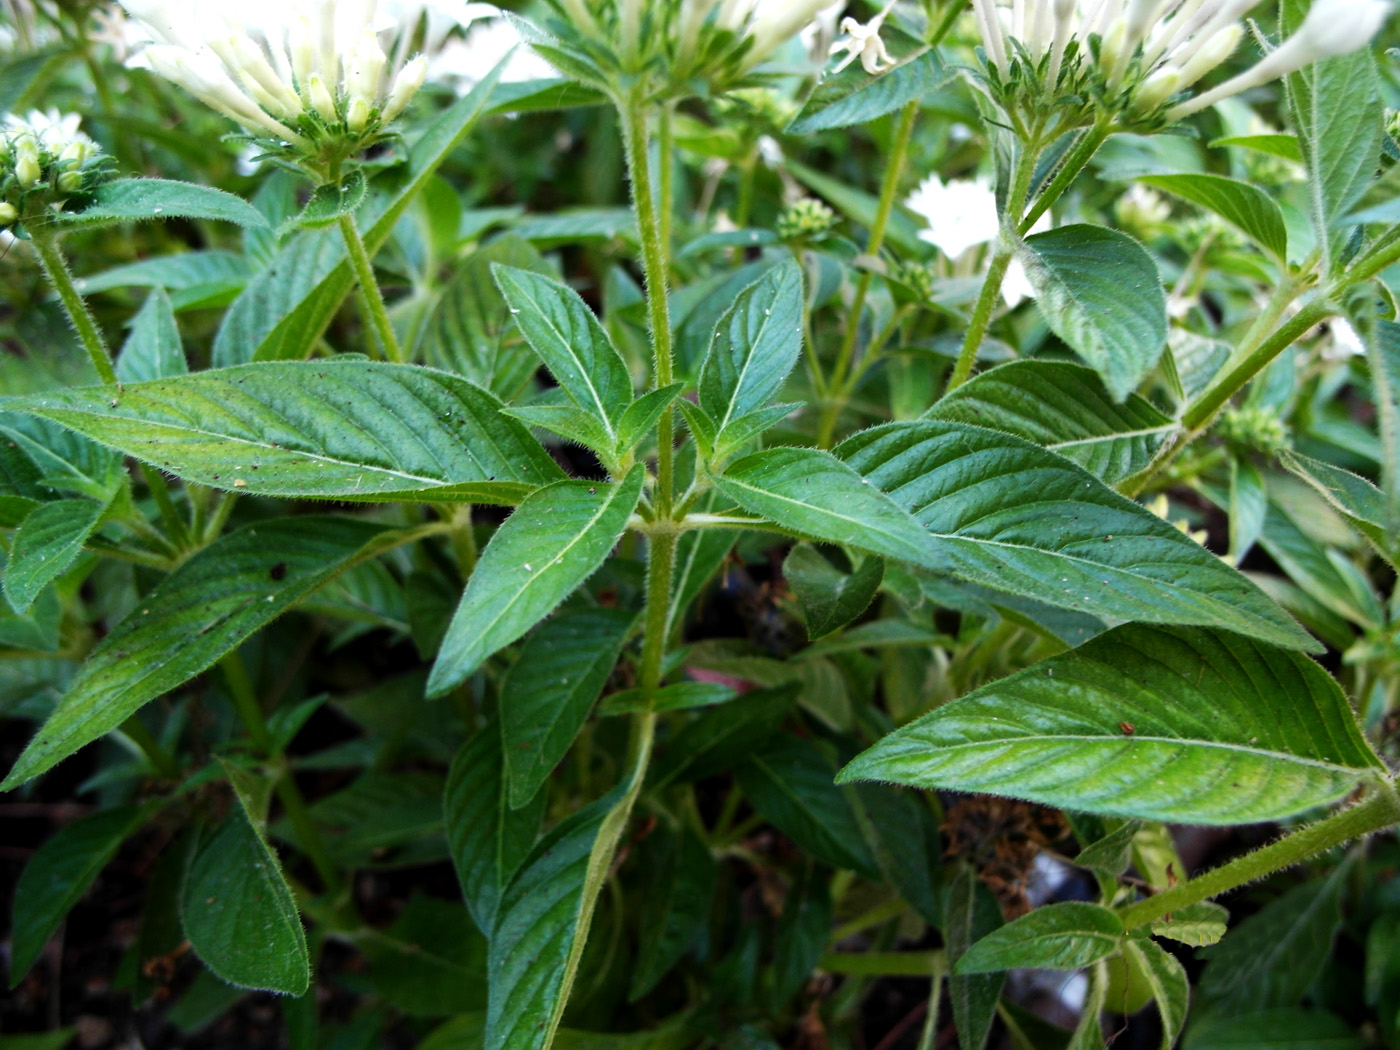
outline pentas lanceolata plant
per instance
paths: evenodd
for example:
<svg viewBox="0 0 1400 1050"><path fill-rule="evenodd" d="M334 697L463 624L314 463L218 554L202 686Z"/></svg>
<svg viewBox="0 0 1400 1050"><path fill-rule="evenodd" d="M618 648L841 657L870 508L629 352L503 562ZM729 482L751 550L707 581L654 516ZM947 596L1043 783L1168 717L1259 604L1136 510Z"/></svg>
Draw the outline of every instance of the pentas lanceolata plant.
<svg viewBox="0 0 1400 1050"><path fill-rule="evenodd" d="M41 1014L48 941L109 861L151 885L121 970L137 998L180 1000L168 1023L196 1027L247 989L277 992L290 1046L593 1047L1098 1047L1122 1022L1143 1045L1400 1044L1400 913L1387 886L1397 847L1365 838L1400 823L1394 776L1400 708L1400 282L1400 156L1377 55L1394 31L1379 0L972 0L546 0L517 9L313 0L257 7L122 0L122 13L28 5L0 85L65 104L0 123L0 225L6 236L0 414L0 712L40 723L2 786L99 802L36 850L17 881L9 955L18 1011ZM1223 856L1189 828L1271 823L1279 836L1232 839ZM1072 1035L1026 1011L1048 995ZM437 49L452 49L450 83L431 83ZM229 130L226 148L171 125ZM70 987L110 986L64 961ZM36 259L59 303L23 278ZM71 364L59 310L87 356ZM202 184L219 171L249 199Z"/></svg>

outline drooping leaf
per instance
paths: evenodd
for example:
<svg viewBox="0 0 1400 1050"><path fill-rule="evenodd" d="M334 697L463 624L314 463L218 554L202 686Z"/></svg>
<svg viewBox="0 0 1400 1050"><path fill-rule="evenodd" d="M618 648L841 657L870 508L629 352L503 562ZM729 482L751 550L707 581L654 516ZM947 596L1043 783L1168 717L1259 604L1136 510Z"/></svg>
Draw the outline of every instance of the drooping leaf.
<svg viewBox="0 0 1400 1050"><path fill-rule="evenodd" d="M1396 549L1396 538L1386 524L1390 514L1385 494L1368 480L1340 467L1290 451L1284 451L1279 458L1281 464L1320 493L1334 509L1339 512L1384 554L1391 557Z"/></svg>
<svg viewBox="0 0 1400 1050"><path fill-rule="evenodd" d="M1318 645L1250 581L1149 511L1112 491L1077 465L1009 434L951 423L923 421L885 425L861 432L837 448L837 455L921 522L954 574L985 586L1101 617L1222 627L1284 646L1313 649Z"/></svg>
<svg viewBox="0 0 1400 1050"><path fill-rule="evenodd" d="M378 526L345 518L305 516L249 525L204 548L153 589L93 650L66 694L0 786L0 791L22 784L119 725L145 703L177 687L212 664L282 612L359 561L372 557L397 535Z"/></svg>
<svg viewBox="0 0 1400 1050"><path fill-rule="evenodd" d="M100 387L66 389L15 399L6 407L52 420L187 480L248 494L377 502L398 500L514 502L533 489L558 479L562 472L524 427L500 414L500 402L481 388L448 374L414 366L342 360L331 363L276 362L214 370L129 386L116 393Z"/></svg>
<svg viewBox="0 0 1400 1050"><path fill-rule="evenodd" d="M847 625L865 611L877 592L884 575L884 564L879 558L867 558L856 568L845 571L817 549L807 544L799 544L792 549L783 565L784 577L803 606L809 639L814 641Z"/></svg>
<svg viewBox="0 0 1400 1050"><path fill-rule="evenodd" d="M1123 925L1113 911L1099 905L1073 901L1045 905L997 929L973 944L954 966L957 974L993 973L1023 967L1051 969L1081 969L1118 951L1124 935Z"/></svg>
<svg viewBox="0 0 1400 1050"><path fill-rule="evenodd" d="M1121 232L1086 224L1072 224L1027 237L1019 254L1037 296L1036 304L1050 328L1099 373L1115 401L1125 401L1155 365L1166 345L1168 331L1165 295L1156 265L1140 244Z"/></svg>
<svg viewBox="0 0 1400 1050"><path fill-rule="evenodd" d="M104 513L105 505L86 499L62 499L40 505L28 514L15 532L3 578L3 588L9 604L18 613L25 613L43 588L63 574L75 561Z"/></svg>
<svg viewBox="0 0 1400 1050"><path fill-rule="evenodd" d="M467 906L481 931L490 933L500 896L537 840L547 797L542 791L530 805L517 809L509 805L499 729L494 723L484 727L454 757L445 791L443 809L448 840Z"/></svg>
<svg viewBox="0 0 1400 1050"><path fill-rule="evenodd" d="M650 711L675 711L714 706L731 701L738 695L733 687L719 683L707 682L680 682L661 687L652 692L639 688L620 691L608 695L598 709L599 715L612 716Z"/></svg>
<svg viewBox="0 0 1400 1050"><path fill-rule="evenodd" d="M1201 947L1218 943L1227 931L1229 913L1224 907L1211 901L1202 901L1173 912L1170 917L1153 923L1150 928L1153 934L1195 947Z"/></svg>
<svg viewBox="0 0 1400 1050"><path fill-rule="evenodd" d="M81 818L59 829L32 854L14 889L11 931L10 986L17 988L65 916L82 897L125 840L150 816L150 810L136 805L103 810Z"/></svg>
<svg viewBox="0 0 1400 1050"><path fill-rule="evenodd" d="M1069 458L1111 486L1145 468L1174 430L1173 420L1145 399L1134 394L1116 404L1093 369L1068 362L1021 359L981 373L941 399L925 414L927 418L974 425L1011 433Z"/></svg>
<svg viewBox="0 0 1400 1050"><path fill-rule="evenodd" d="M1287 233L1282 212L1273 197L1255 185L1219 175L1196 173L1174 173L1142 176L1138 181L1160 189L1212 211L1239 230L1279 261L1285 260L1287 253Z"/></svg>
<svg viewBox="0 0 1400 1050"><path fill-rule="evenodd" d="M503 749L510 805L521 808L534 798L569 749L612 672L637 615L630 610L599 608L578 610L561 615L527 641L501 686L500 712Z"/></svg>
<svg viewBox="0 0 1400 1050"><path fill-rule="evenodd" d="M213 973L232 985L298 996L307 992L310 980L310 958L297 907L274 855L240 806L234 808L222 825L203 843L191 863L181 894L181 922L194 950Z"/></svg>
<svg viewBox="0 0 1400 1050"><path fill-rule="evenodd" d="M801 134L866 124L934 91L949 75L935 50L929 49L904 58L897 66L873 78L856 63L839 74L823 78L787 130L792 134Z"/></svg>
<svg viewBox="0 0 1400 1050"><path fill-rule="evenodd" d="M185 374L188 369L178 328L169 297L163 287L157 286L151 291L142 307L133 320L130 333L117 360L116 369L118 380L124 384L131 384Z"/></svg>
<svg viewBox="0 0 1400 1050"><path fill-rule="evenodd" d="M67 228L97 227L121 222L176 218L218 220L250 227L266 226L266 220L262 213L241 198L214 188L180 181L145 178L128 178L106 183L95 192L92 203L78 213L58 213L54 220Z"/></svg>
<svg viewBox="0 0 1400 1050"><path fill-rule="evenodd" d="M1228 824L1277 819L1342 797L1378 770L1378 760L1360 733L1348 701L1330 676L1306 657L1227 632L1133 624L1117 628L1073 650L996 681L942 707L887 736L848 765L838 780L878 779L921 787L990 792L1096 813L1198 824Z"/></svg>
<svg viewBox="0 0 1400 1050"><path fill-rule="evenodd" d="M1185 1023L1190 995L1189 979L1181 963L1173 956L1147 937L1128 937L1123 944L1124 955L1136 962L1138 972L1144 977L1156 1002L1162 1026L1162 1050L1172 1050Z"/></svg>
<svg viewBox="0 0 1400 1050"><path fill-rule="evenodd" d="M623 532L641 494L644 471L638 465L618 484L608 485L574 481L557 482L529 496L493 536L472 575L444 639L428 684L429 695L441 695L468 677L489 655L522 636L599 568Z"/></svg>
<svg viewBox="0 0 1400 1050"><path fill-rule="evenodd" d="M714 481L721 492L741 506L800 534L833 543L845 544L937 570L947 567L934 544L909 513L850 466L829 453L815 449L780 447L755 453L732 464Z"/></svg>
<svg viewBox="0 0 1400 1050"><path fill-rule="evenodd" d="M654 790L673 780L691 781L732 769L742 763L764 743L791 709L798 690L792 684L760 690L743 695L742 701L726 709L703 712L680 730L652 766L651 786Z"/></svg>

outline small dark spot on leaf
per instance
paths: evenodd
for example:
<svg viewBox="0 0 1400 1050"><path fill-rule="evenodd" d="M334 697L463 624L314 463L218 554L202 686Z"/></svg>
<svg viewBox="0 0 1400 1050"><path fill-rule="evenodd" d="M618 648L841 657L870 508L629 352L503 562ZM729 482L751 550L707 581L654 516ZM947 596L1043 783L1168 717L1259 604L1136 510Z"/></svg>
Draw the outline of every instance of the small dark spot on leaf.
<svg viewBox="0 0 1400 1050"><path fill-rule="evenodd" d="M1135 732L1135 727L1131 722L1123 721L1119 723L1120 731L1126 736L1132 736Z"/></svg>
<svg viewBox="0 0 1400 1050"><path fill-rule="evenodd" d="M280 581L286 578L287 572L287 566L285 562L279 562L269 569L269 577L276 581Z"/></svg>

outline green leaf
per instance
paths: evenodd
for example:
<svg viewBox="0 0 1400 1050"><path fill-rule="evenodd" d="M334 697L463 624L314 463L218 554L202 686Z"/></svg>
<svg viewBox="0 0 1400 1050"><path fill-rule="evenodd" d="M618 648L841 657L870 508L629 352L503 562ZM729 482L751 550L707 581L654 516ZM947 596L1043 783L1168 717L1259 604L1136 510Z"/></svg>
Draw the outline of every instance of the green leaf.
<svg viewBox="0 0 1400 1050"><path fill-rule="evenodd" d="M454 757L447 781L443 805L446 833L466 904L481 931L490 933L501 895L538 839L548 793L540 792L529 806L514 810L508 803L501 739L496 723L485 725Z"/></svg>
<svg viewBox="0 0 1400 1050"><path fill-rule="evenodd" d="M1113 911L1099 905L1080 902L1063 902L1043 906L999 928L975 943L958 961L953 969L958 974L990 973L1025 967L1062 970L1082 969L1117 952L1124 935L1122 923Z"/></svg>
<svg viewBox="0 0 1400 1050"><path fill-rule="evenodd" d="M484 550L446 634L427 686L430 697L441 695L462 682L489 656L523 635L550 612L600 567L622 534L641 494L645 471L638 465L620 483L609 485L575 481L558 482L533 493L498 530Z"/></svg>
<svg viewBox="0 0 1400 1050"><path fill-rule="evenodd" d="M1265 153L1301 164L1305 160L1296 135L1276 133L1269 134L1230 136L1215 139L1208 143L1210 148L1225 147L1237 147Z"/></svg>
<svg viewBox="0 0 1400 1050"><path fill-rule="evenodd" d="M500 401L482 389L457 377L416 366L338 361L260 363L137 384L116 392L104 387L66 389L10 400L5 407L47 418L185 479L247 494L376 502L435 501L515 502L531 490L560 478L561 471L523 426L500 415Z"/></svg>
<svg viewBox="0 0 1400 1050"><path fill-rule="evenodd" d="M803 407L803 403L778 403L749 413L733 420L715 437L713 455L718 459L725 458Z"/></svg>
<svg viewBox="0 0 1400 1050"><path fill-rule="evenodd" d="M28 613L22 616L15 613L7 603L0 603L0 644L18 649L52 653L58 649L63 610L55 587L49 586L39 593ZM0 572L7 563L8 556L0 556Z"/></svg>
<svg viewBox="0 0 1400 1050"><path fill-rule="evenodd" d="M720 491L739 505L800 534L833 543L845 544L936 570L946 568L946 562L911 514L850 466L823 450L787 447L759 451L732 464L714 481Z"/></svg>
<svg viewBox="0 0 1400 1050"><path fill-rule="evenodd" d="M1281 464L1321 494L1332 507L1340 513L1384 554L1391 558L1396 550L1396 536L1386 524L1391 515L1385 494L1371 482L1347 470L1286 449L1279 458Z"/></svg>
<svg viewBox="0 0 1400 1050"><path fill-rule="evenodd" d="M1229 516L1229 544L1227 557L1231 564L1238 565L1258 540L1261 534L1268 506L1266 485L1263 474L1253 463L1246 460L1232 459L1230 463Z"/></svg>
<svg viewBox="0 0 1400 1050"><path fill-rule="evenodd" d="M354 941L370 962L369 980L376 991L409 1016L430 1017L484 1010L488 980L486 969L487 942L474 926L470 916L460 903L414 893L394 923L386 931L365 930Z"/></svg>
<svg viewBox="0 0 1400 1050"><path fill-rule="evenodd" d="M866 124L932 92L948 79L950 75L934 50L928 49L917 53L881 75L872 77L856 62L840 74L823 78L787 130L791 134L801 134Z"/></svg>
<svg viewBox="0 0 1400 1050"><path fill-rule="evenodd" d="M122 844L150 815L148 807L126 806L101 811L66 824L43 843L31 856L14 888L10 964L10 989L18 986L68 912L78 903Z"/></svg>
<svg viewBox="0 0 1400 1050"><path fill-rule="evenodd" d="M853 568L837 551L830 557L808 544L799 544L792 549L784 562L783 573L803 607L809 639L814 641L847 625L863 613L877 593L884 574L884 563L878 558L866 558L858 568Z"/></svg>
<svg viewBox="0 0 1400 1050"><path fill-rule="evenodd" d="M250 275L249 261L242 255L220 250L176 252L114 267L96 274L75 279L78 290L86 295L121 287L160 287L170 291L181 291L205 285L242 285Z"/></svg>
<svg viewBox="0 0 1400 1050"><path fill-rule="evenodd" d="M1249 580L1151 512L1112 491L1079 466L1009 434L949 423L921 421L886 425L861 432L838 447L836 454L925 526L936 552L958 576L993 588L1104 618L1223 627L1288 647L1317 648L1317 644Z"/></svg>
<svg viewBox="0 0 1400 1050"><path fill-rule="evenodd" d="M1276 261L1283 261L1287 255L1287 233L1282 211L1271 195L1254 185L1218 175L1194 173L1176 173L1140 176L1138 181L1165 191L1211 211L1235 227L1272 255Z"/></svg>
<svg viewBox="0 0 1400 1050"><path fill-rule="evenodd" d="M128 178L106 183L96 191L91 204L78 213L59 213L54 221L66 228L94 227L129 221L175 218L227 221L246 227L267 226L266 220L262 213L241 198L214 188L178 181L144 178Z"/></svg>
<svg viewBox="0 0 1400 1050"><path fill-rule="evenodd" d="M832 782L835 769L814 743L784 733L776 737L738 769L739 784L747 801L766 819L808 851L839 868L854 870L869 878L880 879L880 871L866 844L847 793Z"/></svg>
<svg viewBox="0 0 1400 1050"><path fill-rule="evenodd" d="M1172 419L1136 393L1116 404L1094 370L1071 362L1023 360L1010 362L977 375L967 383L944 396L925 413L925 418L981 426L1013 434L1075 461L1110 486L1144 469L1175 429Z"/></svg>
<svg viewBox="0 0 1400 1050"><path fill-rule="evenodd" d="M616 441L615 426L633 399L632 380L626 364L592 311L572 289L536 273L495 265L491 271L519 329L568 397L581 409L599 421L614 446Z"/></svg>
<svg viewBox="0 0 1400 1050"><path fill-rule="evenodd" d="M802 345L803 285L801 268L790 260L769 270L757 281L743 290L717 323L697 383L699 405L715 422L721 444L728 424L767 406L777 393L799 357Z"/></svg>
<svg viewBox="0 0 1400 1050"><path fill-rule="evenodd" d="M1341 798L1381 767L1357 727L1349 702L1330 676L1306 657L1238 635L1201 629L1124 625L1069 651L978 689L888 735L845 767L837 781L884 780L915 786L1002 794L1088 812L1194 824L1234 824L1277 819Z"/></svg>
<svg viewBox="0 0 1400 1050"><path fill-rule="evenodd" d="M586 889L595 842L607 834L608 819L617 800L615 792L578 811L550 831L534 848L501 898L490 939L489 965L490 981L485 1050L543 1050L550 1045L564 1009L581 945L578 939L586 933L591 902Z"/></svg>
<svg viewBox="0 0 1400 1050"><path fill-rule="evenodd" d="M743 695L742 702L723 709L706 711L680 729L653 765L651 775L654 790L675 779L687 782L728 771L744 762L773 732L792 708L798 687L786 684L775 688L759 690Z"/></svg>
<svg viewBox="0 0 1400 1050"><path fill-rule="evenodd" d="M1172 1050L1185 1023L1190 996L1189 980L1181 963L1148 937L1128 937L1123 944L1124 956L1136 963L1138 972L1146 981L1157 1004L1162 1027L1162 1050Z"/></svg>
<svg viewBox="0 0 1400 1050"><path fill-rule="evenodd" d="M1325 273L1337 273L1345 261L1345 246L1352 233L1342 222L1374 179L1379 164L1383 134L1384 112L1376 63L1367 47L1349 53L1309 64L1286 78L1292 120L1308 171L1309 195L1313 221L1323 253ZM1309 5L1303 0L1283 0L1280 18L1289 36L1298 29Z"/></svg>
<svg viewBox="0 0 1400 1050"><path fill-rule="evenodd" d="M1173 912L1170 918L1157 921L1151 924L1151 931L1154 935L1177 941L1193 947L1202 947L1218 943L1227 931L1229 914L1224 907L1211 901L1203 901L1185 907Z"/></svg>
<svg viewBox="0 0 1400 1050"><path fill-rule="evenodd" d="M239 805L201 847L191 862L181 893L181 920L193 950L214 974L231 985L298 996L306 992L310 983L310 957L297 908L276 858Z"/></svg>
<svg viewBox="0 0 1400 1050"><path fill-rule="evenodd" d="M157 286L151 292L132 322L130 333L117 360L116 369L118 380L125 385L186 374L188 367L171 302L163 287Z"/></svg>
<svg viewBox="0 0 1400 1050"><path fill-rule="evenodd" d="M311 229L322 228L336 223L341 216L353 214L364 202L367 195L367 181L363 169L356 168L338 182L323 184L316 189L299 215L289 221L289 226Z"/></svg>
<svg viewBox="0 0 1400 1050"><path fill-rule="evenodd" d="M949 886L945 907L947 948L949 966L948 989L959 1045L966 1050L984 1050L991 1030L1005 977L1001 973L964 975L956 972L958 963L972 945L993 932L1004 923L998 903L970 866L965 864L959 866Z"/></svg>
<svg viewBox="0 0 1400 1050"><path fill-rule="evenodd" d="M1123 402L1152 370L1166 345L1168 330L1165 295L1155 262L1140 244L1124 233L1097 226L1077 223L1028 237L1018 252L1037 295L1037 306L1050 328L1100 374L1115 401Z"/></svg>
<svg viewBox="0 0 1400 1050"><path fill-rule="evenodd" d="M834 910L827 880L830 876L821 865L808 862L803 868L799 878L788 890L775 934L772 1001L774 1011L781 1010L800 990L818 964L831 936Z"/></svg>
<svg viewBox="0 0 1400 1050"><path fill-rule="evenodd" d="M648 436L661 415L674 401L684 387L681 382L642 394L623 412L617 424L617 445L619 452L629 451Z"/></svg>
<svg viewBox="0 0 1400 1050"><path fill-rule="evenodd" d="M591 414L570 404L544 404L504 408L504 414L529 426L547 429L566 439L595 450L605 462L611 462L617 442L607 423L601 422Z"/></svg>
<svg viewBox="0 0 1400 1050"><path fill-rule="evenodd" d="M1192 1025L1185 1044L1186 1050L1360 1050L1367 1045L1350 1024L1328 1011L1290 1007L1242 1014L1231 1014L1206 1018Z"/></svg>
<svg viewBox="0 0 1400 1050"><path fill-rule="evenodd" d="M155 588L93 650L59 704L0 786L0 791L22 784L116 727L147 702L171 690L207 668L281 613L356 563L368 559L399 538L381 527L345 518L302 516L249 525L224 537L194 555Z"/></svg>
<svg viewBox="0 0 1400 1050"><path fill-rule="evenodd" d="M631 610L596 608L563 613L527 640L501 686L500 710L503 752L511 807L523 807L536 795L572 745L613 670L637 616Z"/></svg>
<svg viewBox="0 0 1400 1050"><path fill-rule="evenodd" d="M656 833L645 841L640 868L647 875L647 888L641 900L640 944L632 973L628 999L632 1003L646 995L680 959L708 918L716 880L716 863L707 843L685 824L674 832L663 822Z"/></svg>
<svg viewBox="0 0 1400 1050"><path fill-rule="evenodd" d="M86 499L63 499L41 505L29 513L15 532L3 578L3 588L9 604L17 613L24 614L44 587L59 577L74 563L105 511L105 505Z"/></svg>
<svg viewBox="0 0 1400 1050"><path fill-rule="evenodd" d="M639 688L620 691L606 696L597 713L604 716L614 716L651 711L657 712L686 710L728 703L738 695L733 687L717 683L687 681L661 687L649 694L646 690Z"/></svg>

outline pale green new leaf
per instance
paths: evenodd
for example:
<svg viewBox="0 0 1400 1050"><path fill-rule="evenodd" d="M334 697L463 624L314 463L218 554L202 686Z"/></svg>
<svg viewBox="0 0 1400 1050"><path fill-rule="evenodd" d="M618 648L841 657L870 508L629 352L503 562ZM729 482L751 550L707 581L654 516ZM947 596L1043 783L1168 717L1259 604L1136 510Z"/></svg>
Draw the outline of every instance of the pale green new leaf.
<svg viewBox="0 0 1400 1050"><path fill-rule="evenodd" d="M937 401L924 418L981 426L1014 434L1077 462L1110 486L1144 469L1175 429L1172 419L1147 400L1134 394L1117 404L1093 369L1065 361L1017 360L984 372Z"/></svg>
<svg viewBox="0 0 1400 1050"><path fill-rule="evenodd" d="M936 549L955 575L997 589L1104 618L1224 627L1284 646L1315 649L1318 645L1250 581L1150 511L1112 491L1076 464L1012 435L957 424L921 421L891 424L861 432L835 449L840 457L924 525Z"/></svg>
<svg viewBox="0 0 1400 1050"><path fill-rule="evenodd" d="M1190 996L1189 980L1181 963L1173 956L1147 937L1129 937L1123 943L1124 956L1136 962L1138 971L1147 981L1157 1005L1162 1027L1162 1050L1172 1050L1185 1023Z"/></svg>
<svg viewBox="0 0 1400 1050"><path fill-rule="evenodd" d="M1173 912L1170 917L1151 923L1151 931L1154 935L1196 947L1201 947L1218 943L1228 930L1229 912L1222 906L1211 901L1201 901Z"/></svg>
<svg viewBox="0 0 1400 1050"><path fill-rule="evenodd" d="M215 975L235 986L301 996L310 984L310 956L297 909L276 857L252 825L240 805L204 843L192 861L181 891L180 919L192 948Z"/></svg>
<svg viewBox="0 0 1400 1050"><path fill-rule="evenodd" d="M115 728L146 703L198 674L288 608L353 565L374 555L399 535L377 526L347 518L300 516L246 526L198 552L152 590L93 650L65 695L0 786L0 791L20 785Z"/></svg>
<svg viewBox="0 0 1400 1050"><path fill-rule="evenodd" d="M524 635L600 567L621 535L641 495L644 471L639 465L615 485L577 481L558 482L533 493L497 531L481 555L446 634L427 686L429 695L439 696L463 681L490 655Z"/></svg>
<svg viewBox="0 0 1400 1050"><path fill-rule="evenodd" d="M20 614L25 613L41 590L68 569L77 558L104 513L105 505L86 499L63 499L40 505L27 515L14 535L3 578L3 589L10 606Z"/></svg>
<svg viewBox="0 0 1400 1050"><path fill-rule="evenodd" d="M1141 176L1138 181L1163 190L1212 211L1246 235L1280 262L1287 256L1287 233L1281 209L1270 195L1255 185L1218 175L1195 173L1175 173Z"/></svg>
<svg viewBox="0 0 1400 1050"><path fill-rule="evenodd" d="M1280 463L1316 490L1355 527L1376 545L1377 549L1391 558L1396 550L1396 536L1385 525L1390 515L1385 494L1371 482L1345 469L1290 451L1280 454Z"/></svg>
<svg viewBox="0 0 1400 1050"><path fill-rule="evenodd" d="M1165 296L1156 264L1140 244L1125 234L1099 226L1076 223L1026 238L1019 253L1037 295L1037 306L1051 329L1100 374L1114 399L1123 402L1154 367L1166 345L1168 330Z"/></svg>
<svg viewBox="0 0 1400 1050"><path fill-rule="evenodd" d="M599 608L566 612L528 639L501 686L500 713L503 749L511 807L522 807L534 798L573 743L613 670L637 615L630 610Z"/></svg>
<svg viewBox="0 0 1400 1050"><path fill-rule="evenodd" d="M496 397L459 377L419 367L356 361L270 362L209 371L133 385L116 392L104 387L56 390L9 401L6 408L44 417L187 480L248 494L377 502L434 501L516 502L533 489L560 479L562 472L524 426L503 416Z"/></svg>
<svg viewBox="0 0 1400 1050"><path fill-rule="evenodd" d="M797 533L820 540L851 546L937 570L945 568L947 563L910 513L845 463L823 450L791 447L781 447L760 451L735 462L714 480L719 490L739 505Z"/></svg>
<svg viewBox="0 0 1400 1050"><path fill-rule="evenodd" d="M1122 922L1112 910L1099 905L1082 902L1064 902L1042 906L994 931L972 945L953 967L958 975L999 972L1017 968L1035 968L1069 970L1086 967L1117 952L1125 934Z"/></svg>
<svg viewBox="0 0 1400 1050"><path fill-rule="evenodd" d="M1330 675L1306 657L1228 632L1131 624L1114 629L1072 650L985 686L893 732L852 761L837 779L891 781L919 787L995 793L1093 813L1197 824L1235 824L1278 819L1339 799L1384 769L1360 733L1348 701Z"/></svg>

